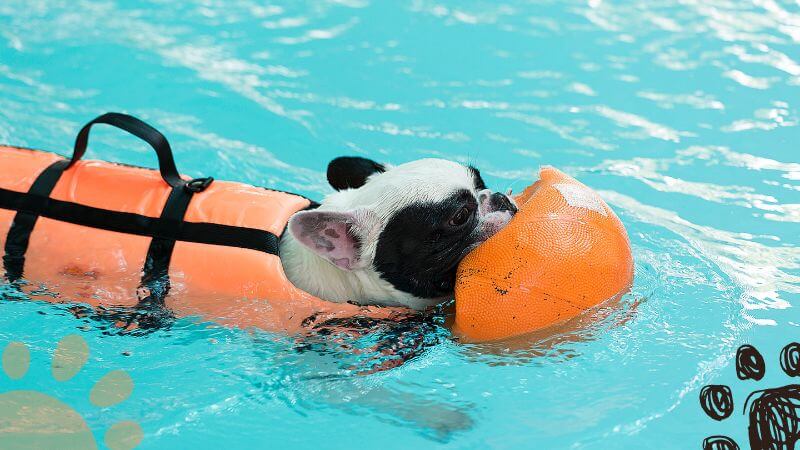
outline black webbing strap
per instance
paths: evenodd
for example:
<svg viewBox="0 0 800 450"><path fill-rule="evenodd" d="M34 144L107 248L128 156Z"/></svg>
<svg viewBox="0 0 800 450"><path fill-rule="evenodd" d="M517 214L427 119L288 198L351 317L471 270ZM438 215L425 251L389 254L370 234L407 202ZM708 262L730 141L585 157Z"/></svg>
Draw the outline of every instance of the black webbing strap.
<svg viewBox="0 0 800 450"><path fill-rule="evenodd" d="M49 197L51 193L69 162L65 160L59 160L49 166L41 172L31 186L25 198L22 207L18 209L7 235L4 249L3 264L6 278L11 282L17 281L23 275L25 259L25 254L28 248L30 237L38 218L47 207L50 201Z"/></svg>
<svg viewBox="0 0 800 450"><path fill-rule="evenodd" d="M135 117L121 113L109 112L97 117L85 125L79 132L76 138L73 153L68 168L73 166L86 152L89 136L92 126L96 124L108 124L125 131L147 142L156 152L159 164L159 170L164 181L172 187L177 187L183 183L175 164L171 148L169 143L162 133L146 123Z"/></svg>
<svg viewBox="0 0 800 450"><path fill-rule="evenodd" d="M150 309L163 306L170 287L168 272L176 239L157 236L152 238L145 261L140 286L137 292L139 299L138 307L142 309ZM173 188L160 215L159 227L163 229L158 231L160 235L168 235L168 227L179 228L195 191L187 188L186 182L182 182L177 186Z"/></svg>
<svg viewBox="0 0 800 450"><path fill-rule="evenodd" d="M142 236L169 238L180 241L249 249L277 255L279 239L275 234L265 230L213 223L195 222L184 222L178 227L166 227L161 224L160 219L133 213L103 209L55 199L50 199L38 215L60 221L110 231ZM30 194L0 188L0 209L34 212L25 208Z"/></svg>

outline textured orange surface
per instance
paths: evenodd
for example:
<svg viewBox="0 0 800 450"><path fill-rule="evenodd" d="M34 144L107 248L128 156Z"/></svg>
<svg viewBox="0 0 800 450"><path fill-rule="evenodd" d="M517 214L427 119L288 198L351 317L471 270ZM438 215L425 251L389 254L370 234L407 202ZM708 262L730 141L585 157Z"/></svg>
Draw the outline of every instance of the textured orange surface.
<svg viewBox="0 0 800 450"><path fill-rule="evenodd" d="M584 311L625 291L633 279L633 263L628 236L621 221L593 190L554 168L546 167L540 170L540 179L516 198L520 210L509 225L467 256L459 266L456 287L456 311L453 331L467 341L491 341L528 333L576 317Z"/></svg>
<svg viewBox="0 0 800 450"><path fill-rule="evenodd" d="M381 310L323 301L297 288L290 283L277 256L254 250L187 242L176 242L169 270L171 288L165 304L178 316L199 316L215 322L238 327L256 327L275 331L298 332L306 318L314 316L324 321L325 317L362 315L383 318L399 310L387 308ZM31 233L24 274L32 291L42 285L59 295L31 296L46 301L74 301L102 307L136 305L141 273L151 238L92 228L40 217ZM80 161L62 175L51 194L54 199L100 208L158 218L171 189L161 178L157 171L96 161ZM205 222L259 229L281 235L290 215L310 205L309 201L298 196L233 182L215 181L206 191L194 195L185 216L186 222ZM49 152L0 146L0 188L26 193L41 171L61 157ZM0 253L16 212L0 209Z"/></svg>

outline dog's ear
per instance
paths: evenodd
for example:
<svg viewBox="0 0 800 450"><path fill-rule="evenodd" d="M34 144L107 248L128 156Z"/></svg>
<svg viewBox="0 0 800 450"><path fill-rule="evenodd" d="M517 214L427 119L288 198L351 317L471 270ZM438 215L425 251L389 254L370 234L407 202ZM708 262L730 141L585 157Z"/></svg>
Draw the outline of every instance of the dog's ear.
<svg viewBox="0 0 800 450"><path fill-rule="evenodd" d="M344 212L310 210L296 213L289 221L288 230L296 240L341 269L352 270L368 267L372 262L364 254L364 243L377 239L380 230L378 217L369 210L359 210Z"/></svg>
<svg viewBox="0 0 800 450"><path fill-rule="evenodd" d="M385 166L372 160L360 157L338 157L330 162L327 169L327 178L331 186L337 191L345 189L356 188L363 186L366 182L367 178L375 173L385 172Z"/></svg>

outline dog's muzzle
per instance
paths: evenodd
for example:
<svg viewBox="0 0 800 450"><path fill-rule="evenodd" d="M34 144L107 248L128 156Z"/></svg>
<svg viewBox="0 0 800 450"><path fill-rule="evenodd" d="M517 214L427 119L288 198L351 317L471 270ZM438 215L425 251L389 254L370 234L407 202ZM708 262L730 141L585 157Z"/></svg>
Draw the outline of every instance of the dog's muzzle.
<svg viewBox="0 0 800 450"><path fill-rule="evenodd" d="M509 196L499 192L493 192L487 189L479 192L478 197L480 217L479 242L484 241L505 227L518 210L516 203Z"/></svg>
<svg viewBox="0 0 800 450"><path fill-rule="evenodd" d="M499 192L495 192L490 195L489 200L488 199L490 211L496 212L499 211L509 211L513 215L519 210L513 200L506 195Z"/></svg>

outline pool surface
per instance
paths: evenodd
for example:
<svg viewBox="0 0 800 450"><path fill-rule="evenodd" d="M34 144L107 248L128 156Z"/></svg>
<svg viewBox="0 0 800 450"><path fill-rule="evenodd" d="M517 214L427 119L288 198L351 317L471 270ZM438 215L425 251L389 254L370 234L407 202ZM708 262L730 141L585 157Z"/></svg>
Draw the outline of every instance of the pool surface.
<svg viewBox="0 0 800 450"><path fill-rule="evenodd" d="M599 191L627 225L637 265L634 290L611 315L582 330L505 347L479 348L453 342L437 317L430 323L378 330L358 338L317 337L300 342L280 336L221 328L186 319L169 329L142 335L120 333L105 324L77 319L62 306L23 301L7 286L0 289L0 347L19 340L31 349L30 371L17 381L0 374L0 390L35 389L58 398L80 413L99 442L110 425L126 419L138 422L145 434L140 448L498 448L584 449L699 448L706 435L726 434L747 448L744 399L751 390L790 383L778 368L778 351L799 336L800 270L800 3L784 0L539 1L382 2L375 0L278 1L234 0L3 0L0 4L0 142L67 153L80 126L103 111L129 112L147 120L169 136L179 167L185 174L246 182L320 197L329 191L323 175L328 161L343 154L362 155L393 164L433 155L476 164L495 190L526 187L541 164L555 165ZM122 133L97 129L88 157L151 166L156 162L147 147ZM50 361L59 340L76 332L88 342L90 359L74 379L59 383L50 376ZM118 405L100 409L89 402L90 387L108 371L124 369L135 383L131 397ZM718 422L706 417L697 401L701 386L711 383L731 385L737 406L731 418ZM759 382L737 380L732 363L736 348L745 342L759 347L767 362L766 376ZM375 370L386 356L375 345L408 360L389 370Z"/></svg>

